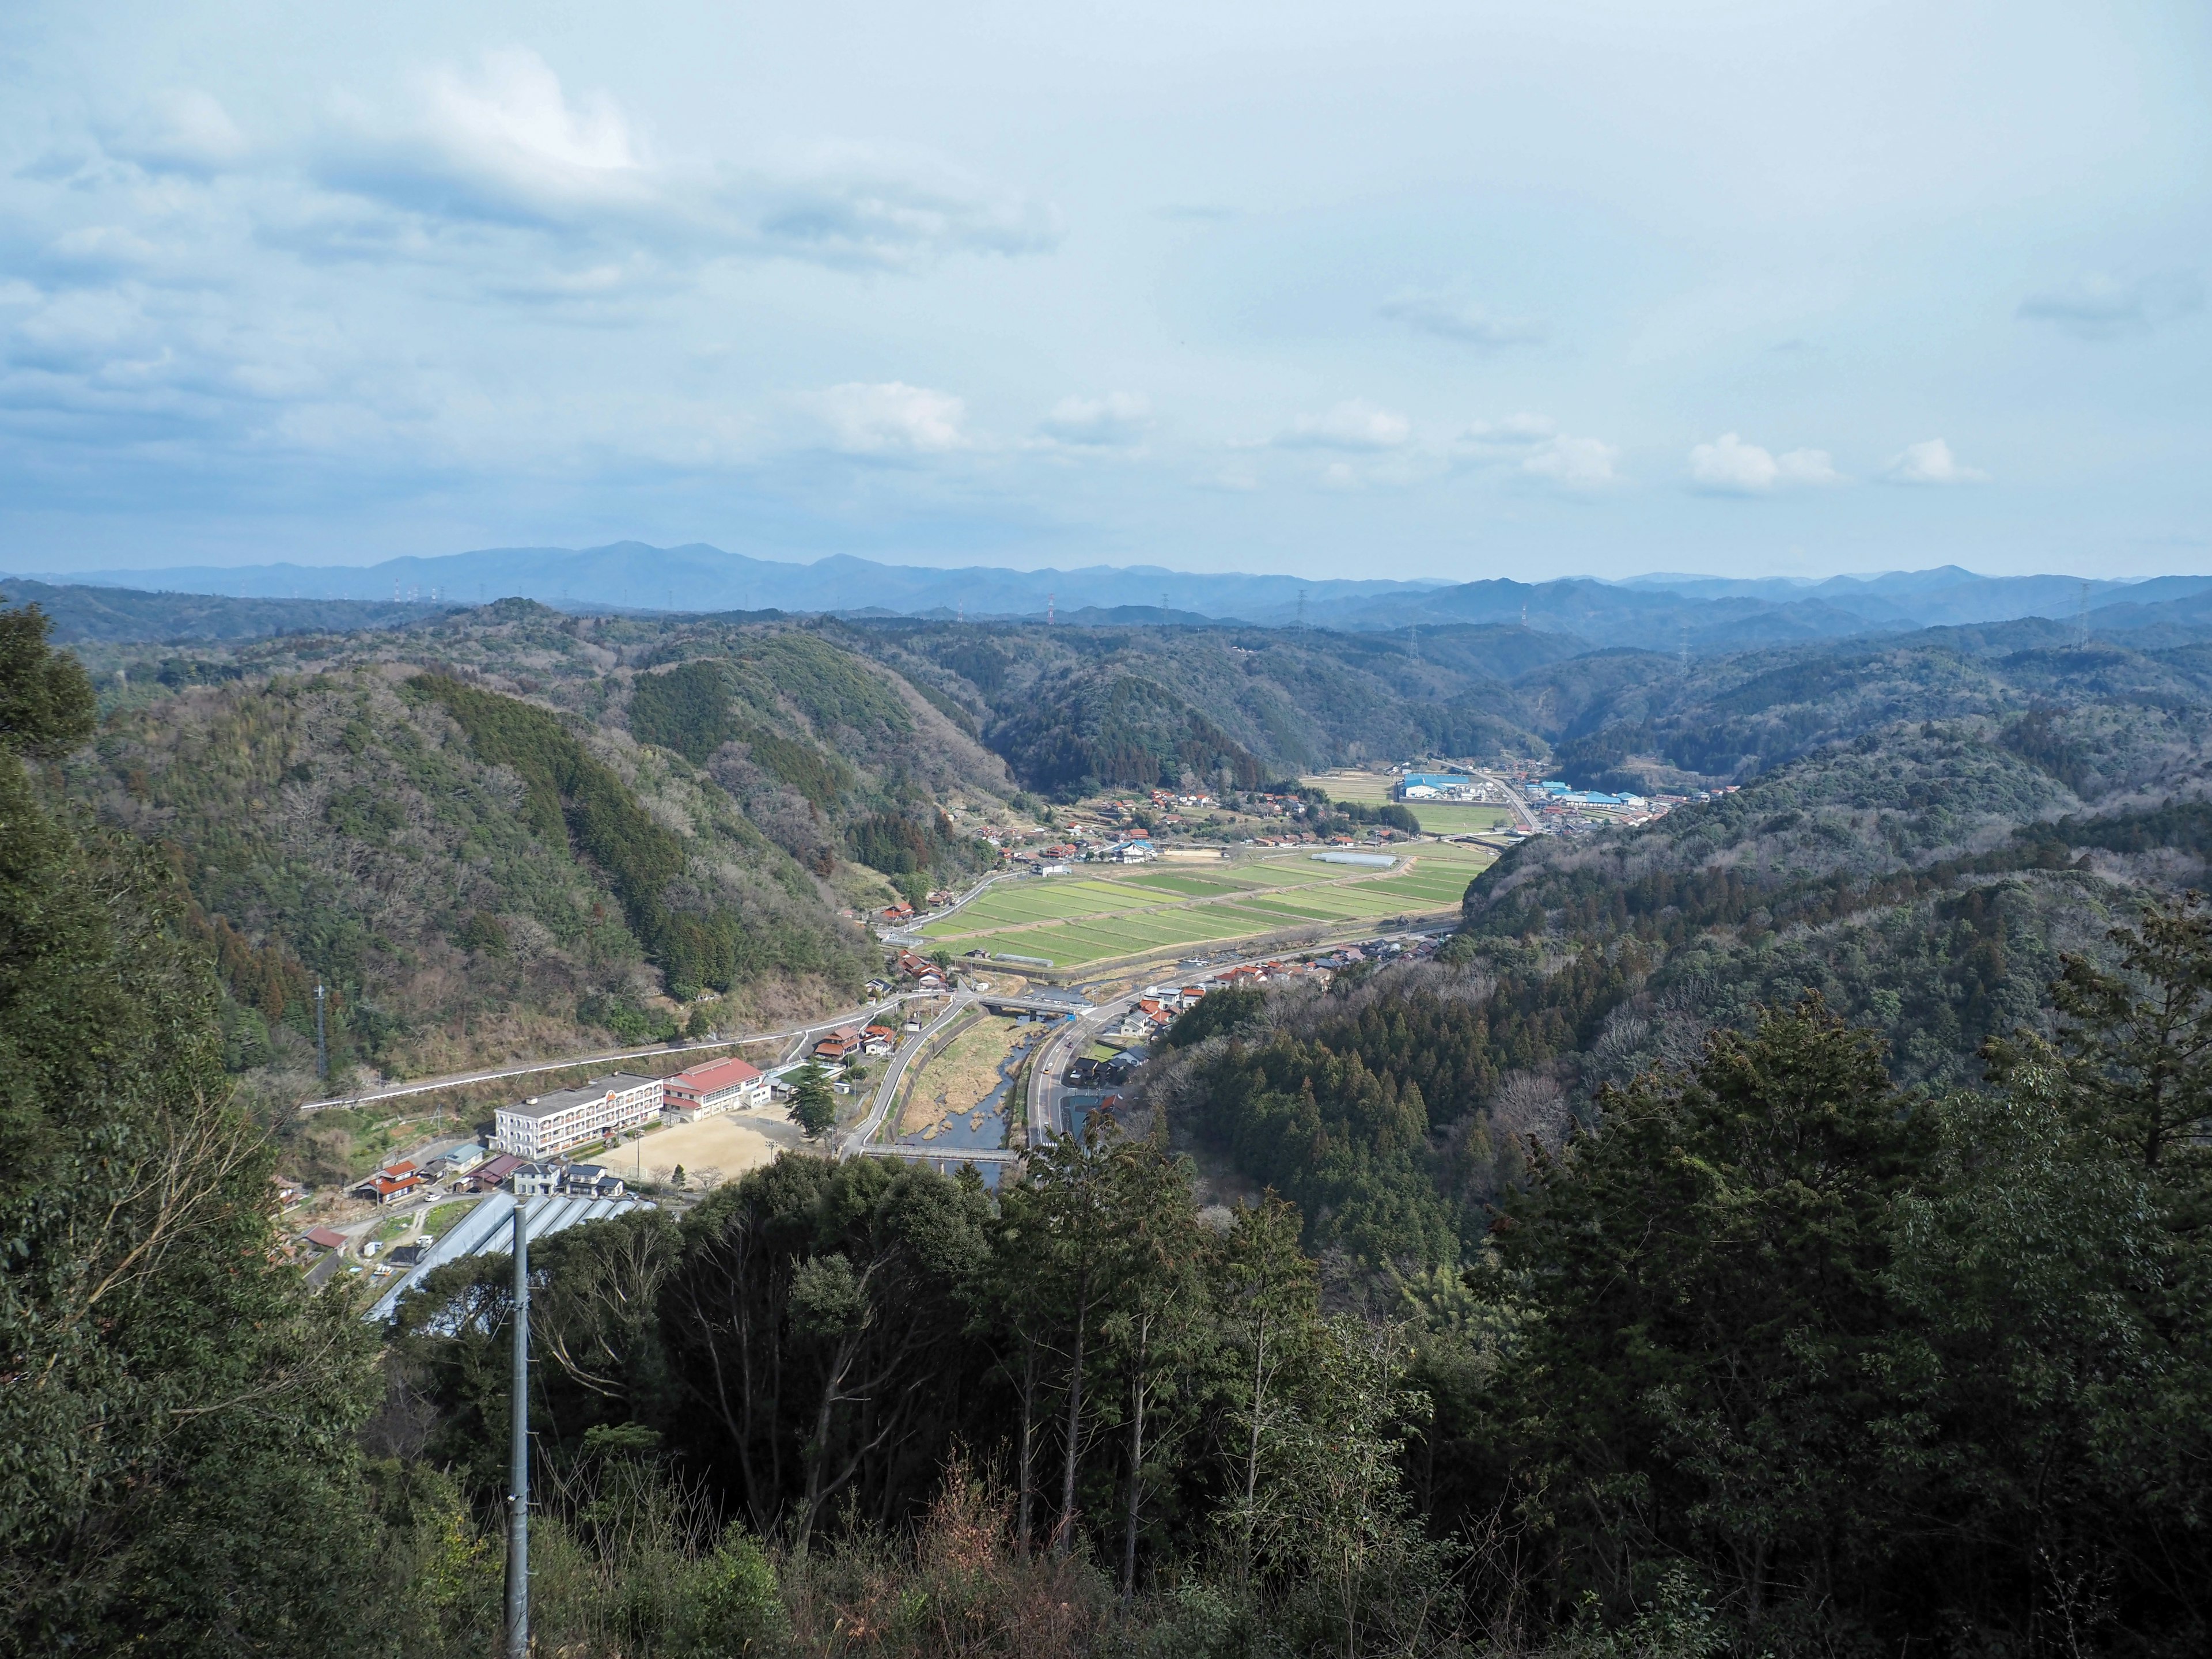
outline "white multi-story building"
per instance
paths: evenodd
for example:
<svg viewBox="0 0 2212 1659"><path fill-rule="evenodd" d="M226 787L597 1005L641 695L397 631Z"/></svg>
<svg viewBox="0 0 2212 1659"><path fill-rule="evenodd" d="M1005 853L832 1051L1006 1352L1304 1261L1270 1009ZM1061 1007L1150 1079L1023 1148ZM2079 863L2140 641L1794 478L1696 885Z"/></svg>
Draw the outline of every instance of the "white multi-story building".
<svg viewBox="0 0 2212 1659"><path fill-rule="evenodd" d="M574 1088L497 1109L495 1142L501 1150L530 1158L541 1158L658 1119L661 1114L663 1080L617 1073Z"/></svg>

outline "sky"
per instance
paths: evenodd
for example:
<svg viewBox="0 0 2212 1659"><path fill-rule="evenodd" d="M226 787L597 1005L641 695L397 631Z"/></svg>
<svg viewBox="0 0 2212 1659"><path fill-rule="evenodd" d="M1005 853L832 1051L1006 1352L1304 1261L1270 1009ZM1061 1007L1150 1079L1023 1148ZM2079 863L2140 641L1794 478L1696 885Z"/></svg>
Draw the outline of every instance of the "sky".
<svg viewBox="0 0 2212 1659"><path fill-rule="evenodd" d="M0 40L0 570L50 572L191 563L351 563L483 547L704 541L757 556L1063 567L1094 563L1455 580L1679 571L1802 576L1931 566L2115 576L2212 571L2212 8L2185 3L1405 0L743 4L276 0L13 0Z"/></svg>

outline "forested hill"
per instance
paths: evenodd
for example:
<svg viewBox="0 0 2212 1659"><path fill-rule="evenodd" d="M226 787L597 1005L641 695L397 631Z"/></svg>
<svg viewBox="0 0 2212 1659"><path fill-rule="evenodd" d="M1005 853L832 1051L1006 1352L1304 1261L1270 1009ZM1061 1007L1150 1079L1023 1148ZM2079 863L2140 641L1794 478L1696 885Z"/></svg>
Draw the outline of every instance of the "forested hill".
<svg viewBox="0 0 2212 1659"><path fill-rule="evenodd" d="M2018 715L2044 706L2201 707L2212 694L2212 648L2186 629L2081 643L2072 630L2033 621L1899 635L1877 643L1801 644L1700 658L1626 648L1595 650L1574 639L1508 626L1461 625L1384 635L1229 628L1109 629L893 622L852 629L846 637L963 711L1025 787L1049 794L1195 777L1210 781L1429 754L1478 759L1548 756L1561 775L1583 786L1648 789L1739 779L1903 720Z"/></svg>
<svg viewBox="0 0 2212 1659"><path fill-rule="evenodd" d="M420 601L270 597L246 598L44 582L20 578L0 578L0 603L37 605L52 622L54 638L64 643L250 640L285 634L398 627L452 615L459 606Z"/></svg>
<svg viewBox="0 0 2212 1659"><path fill-rule="evenodd" d="M1155 1069L1152 1092L1182 1143L1218 1162L1224 1181L1272 1184L1304 1206L1310 1243L1370 1263L1433 1264L1476 1247L1498 1198L1522 1177L1530 1142L1554 1147L1577 1126L1599 1122L1601 1092L1652 1068L1686 1064L1715 1030L1749 1030L1759 1013L1815 991L1833 1012L1881 1036L1890 1072L1904 1084L1944 1089L1978 1082L1987 1042L2046 1025L2050 988L2069 953L2094 955L2145 898L2204 882L2212 842L2212 720L2203 705L2168 699L2181 671L2139 660L2119 665L2159 695L2137 702L2094 695L2111 664L2091 658L2090 696L2069 708L1892 723L1761 773L1737 791L1638 828L1525 842L1476 878L1461 930L1435 965L1383 970L1358 989L1319 999L1304 991L1212 1006L1178 1031L1182 1053ZM1863 684L1842 676L1826 717L1847 720ZM1972 680L1976 696L2009 688L1992 673Z"/></svg>
<svg viewBox="0 0 2212 1659"><path fill-rule="evenodd" d="M518 600L386 633L301 635L240 647L83 649L96 670L106 712L96 743L70 764L71 787L104 818L153 844L186 881L192 903L185 923L218 960L228 1063L275 1103L313 1092L313 983L330 984L333 1073L419 1075L672 1034L693 1017L720 1025L842 1006L877 965L859 928L836 913L974 871L997 857L975 837L1014 792L1002 766L926 697L875 662L805 631L721 623L671 628L568 617Z"/></svg>

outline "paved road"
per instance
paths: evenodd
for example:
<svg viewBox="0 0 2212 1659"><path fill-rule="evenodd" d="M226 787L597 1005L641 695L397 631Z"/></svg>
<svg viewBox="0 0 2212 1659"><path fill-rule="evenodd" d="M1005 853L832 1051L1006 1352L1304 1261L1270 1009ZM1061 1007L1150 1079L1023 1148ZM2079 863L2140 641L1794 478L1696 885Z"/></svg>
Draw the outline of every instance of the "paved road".
<svg viewBox="0 0 2212 1659"><path fill-rule="evenodd" d="M1138 996L1133 992L1061 1024L1052 1032L1030 1071L1026 1112L1029 1146L1041 1148L1051 1134L1065 1132L1066 1127L1060 1098L1065 1091L1061 1080L1068 1064L1105 1028L1117 1023Z"/></svg>
<svg viewBox="0 0 2212 1659"><path fill-rule="evenodd" d="M1538 831L1540 827L1534 816L1518 787L1510 781L1492 774L1477 773L1480 776L1502 789L1506 800L1514 809L1524 827L1533 833Z"/></svg>
<svg viewBox="0 0 2212 1659"><path fill-rule="evenodd" d="M850 1158L866 1152L896 1097L899 1084L915 1057L924 1052L929 1042L978 1001L976 994L968 990L954 991L945 1011L911 1040L902 1044L890 1059L878 1084L866 1116L845 1136L839 1147L840 1158Z"/></svg>
<svg viewBox="0 0 2212 1659"><path fill-rule="evenodd" d="M569 1056L540 1062L491 1068L396 1085L355 1095L301 1103L301 1110L309 1112L364 1104L459 1086L583 1066L687 1052L703 1054L765 1042L790 1039L790 1056L802 1052L806 1040L839 1028L865 1022L872 1014L890 1004L938 993L902 992L885 1000L851 1009L804 1024L739 1035L715 1042L662 1043Z"/></svg>

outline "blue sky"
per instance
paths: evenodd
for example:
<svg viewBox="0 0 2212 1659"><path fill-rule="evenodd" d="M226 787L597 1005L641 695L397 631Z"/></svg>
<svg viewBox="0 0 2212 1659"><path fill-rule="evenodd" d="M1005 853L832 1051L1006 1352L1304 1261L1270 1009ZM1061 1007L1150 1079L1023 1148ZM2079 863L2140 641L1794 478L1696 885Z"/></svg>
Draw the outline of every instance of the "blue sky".
<svg viewBox="0 0 2212 1659"><path fill-rule="evenodd" d="M0 568L26 571L191 562L352 562L490 545L704 540L757 555L1432 577L1830 573L1936 565L2113 575L2212 570L2212 8L2185 3L1284 3L624 4L195 0L192 5L16 1L0 40Z"/></svg>

